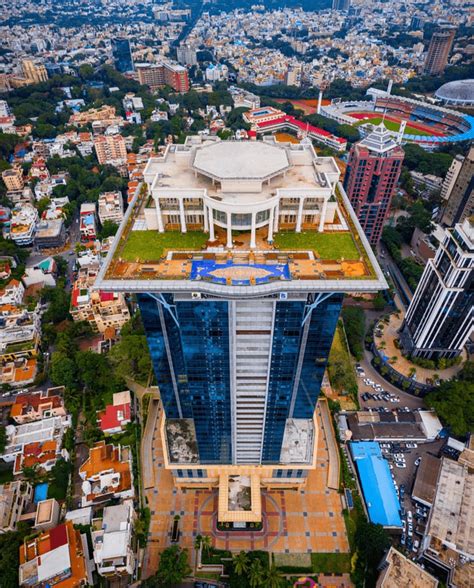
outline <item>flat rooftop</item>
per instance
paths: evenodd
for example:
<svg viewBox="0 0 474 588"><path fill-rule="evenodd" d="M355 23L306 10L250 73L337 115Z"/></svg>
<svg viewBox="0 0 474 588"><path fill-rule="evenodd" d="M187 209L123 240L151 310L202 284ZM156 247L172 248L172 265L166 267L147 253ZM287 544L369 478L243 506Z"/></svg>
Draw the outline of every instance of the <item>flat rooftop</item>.
<svg viewBox="0 0 474 588"><path fill-rule="evenodd" d="M438 584L438 580L414 562L409 559L393 547L391 547L386 557L387 566L384 566L377 584L378 588L400 588L410 586L410 588L437 588Z"/></svg>
<svg viewBox="0 0 474 588"><path fill-rule="evenodd" d="M295 145L265 141L220 141L189 137L185 145L169 145L162 157L150 159L144 172L146 183L137 193L129 207L96 282L96 287L105 290L132 292L196 291L221 295L268 294L284 291L302 294L317 291L346 292L374 292L387 287L384 277L340 183L338 166L333 158L318 157L309 143ZM288 217L300 214L300 231L285 222L287 209ZM279 220L271 236L269 216L272 207ZM210 238L208 210L213 210L214 240ZM163 232L158 231L157 216L165 218ZM225 223L231 216L232 220L231 242ZM250 229L250 216L255 224L255 235ZM184 215L186 219L186 232L181 231Z"/></svg>
<svg viewBox="0 0 474 588"><path fill-rule="evenodd" d="M362 489L364 499L370 521L375 524L380 524L385 527L402 528L402 522L400 516L400 505L391 476L387 460L382 455L379 444L374 442L351 442L349 445L353 460L356 466Z"/></svg>

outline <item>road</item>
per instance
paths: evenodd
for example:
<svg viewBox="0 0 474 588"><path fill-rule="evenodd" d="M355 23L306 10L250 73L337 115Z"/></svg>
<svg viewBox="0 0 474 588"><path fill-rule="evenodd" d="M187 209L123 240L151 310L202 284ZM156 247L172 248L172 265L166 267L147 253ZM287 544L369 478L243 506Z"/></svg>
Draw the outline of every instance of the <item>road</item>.
<svg viewBox="0 0 474 588"><path fill-rule="evenodd" d="M409 303L413 297L411 290L402 274L393 260L386 247L381 242L379 246L377 258L381 267L384 271L389 273L396 290L399 295L399 298L405 309L407 308Z"/></svg>

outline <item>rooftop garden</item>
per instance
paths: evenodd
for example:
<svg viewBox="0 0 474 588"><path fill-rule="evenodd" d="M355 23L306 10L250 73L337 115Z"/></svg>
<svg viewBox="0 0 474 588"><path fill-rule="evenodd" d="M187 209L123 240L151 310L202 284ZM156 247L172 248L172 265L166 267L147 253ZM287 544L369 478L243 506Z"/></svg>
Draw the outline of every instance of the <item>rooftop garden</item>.
<svg viewBox="0 0 474 588"><path fill-rule="evenodd" d="M162 233L151 231L130 231L126 241L122 248L117 251L117 255L125 261L131 262L142 261L157 261L163 256L166 250L199 250L203 248L210 236L202 231L190 231L183 233L176 231L169 231Z"/></svg>
<svg viewBox="0 0 474 588"><path fill-rule="evenodd" d="M320 258L325 259L339 260L343 258L346 260L356 260L360 258L360 254L350 233L333 233L303 232L299 233L291 232L280 232L274 236L274 244L277 249L286 250L301 249L314 250Z"/></svg>

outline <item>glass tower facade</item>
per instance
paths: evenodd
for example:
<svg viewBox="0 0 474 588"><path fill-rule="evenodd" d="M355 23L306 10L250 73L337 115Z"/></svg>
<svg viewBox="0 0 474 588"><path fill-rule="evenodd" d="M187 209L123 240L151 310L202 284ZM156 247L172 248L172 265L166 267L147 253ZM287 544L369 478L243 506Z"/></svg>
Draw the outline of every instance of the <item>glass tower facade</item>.
<svg viewBox="0 0 474 588"><path fill-rule="evenodd" d="M114 62L116 68L120 73L129 72L134 70L134 66L131 53L130 44L128 39L116 39L112 41L112 50Z"/></svg>
<svg viewBox="0 0 474 588"><path fill-rule="evenodd" d="M332 294L311 309L315 296L310 295L307 300L262 300L262 308L270 304L272 320L268 330L270 342L267 353L265 375L253 368L249 359L248 370L235 369L235 355L243 352L236 343L242 328L242 318L237 326L232 314L233 305L240 304L223 299L181 300L170 293L158 297L148 294L139 294L138 299L165 413L167 418L193 419L200 462L211 464L229 464L235 462L237 437L236 412L245 410L252 421L252 405L256 406L254 418L258 424L259 398L248 395L246 408L236 408L235 370L243 381L253 382L256 390L264 379L264 410L262 414L262 431L259 463L279 464L287 418L312 419L343 298L343 294ZM260 330L255 332L254 340L264 336Z"/></svg>

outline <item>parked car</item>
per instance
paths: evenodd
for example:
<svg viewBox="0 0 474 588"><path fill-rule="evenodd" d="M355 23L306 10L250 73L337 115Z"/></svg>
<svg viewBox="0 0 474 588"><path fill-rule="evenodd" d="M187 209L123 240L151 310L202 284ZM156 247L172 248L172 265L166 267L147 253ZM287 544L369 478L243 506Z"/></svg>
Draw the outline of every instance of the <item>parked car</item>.
<svg viewBox="0 0 474 588"><path fill-rule="evenodd" d="M401 468L403 469L407 467L406 462L397 462L399 461L395 462L395 464L397 468Z"/></svg>
<svg viewBox="0 0 474 588"><path fill-rule="evenodd" d="M422 458L420 457L418 457L415 461L414 463L415 467L418 467L420 465Z"/></svg>
<svg viewBox="0 0 474 588"><path fill-rule="evenodd" d="M407 514L407 519L408 523L411 523L413 519L413 516L412 511L408 511Z"/></svg>

